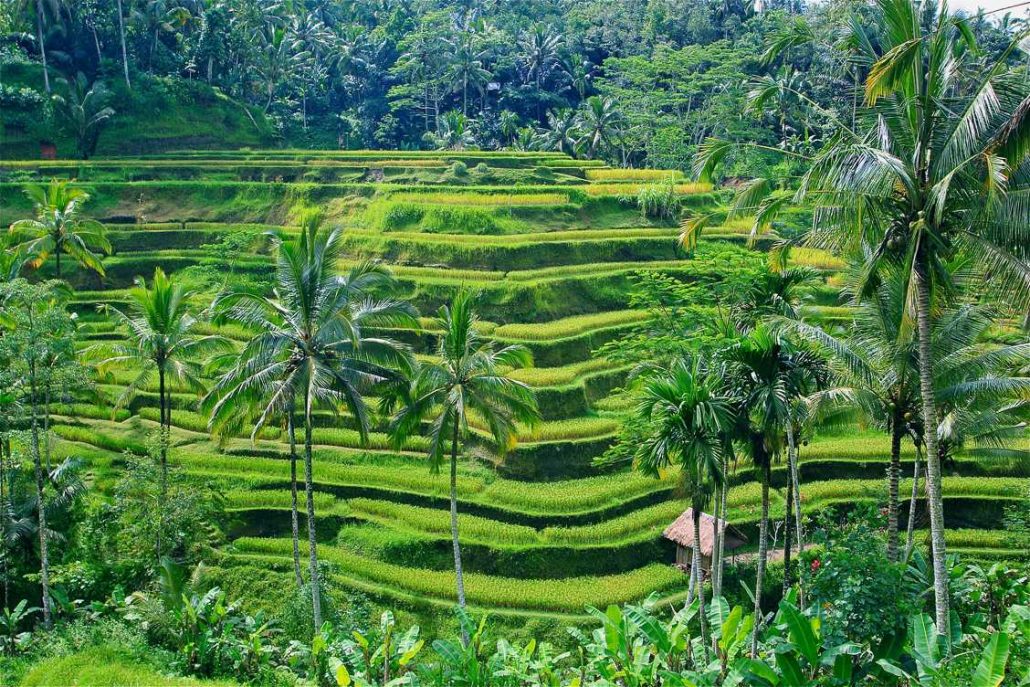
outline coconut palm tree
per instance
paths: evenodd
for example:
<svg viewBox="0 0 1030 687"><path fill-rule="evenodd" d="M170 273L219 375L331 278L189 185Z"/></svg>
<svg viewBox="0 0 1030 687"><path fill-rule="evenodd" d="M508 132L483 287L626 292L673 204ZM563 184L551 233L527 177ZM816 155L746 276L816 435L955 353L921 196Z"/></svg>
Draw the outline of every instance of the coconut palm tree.
<svg viewBox="0 0 1030 687"><path fill-rule="evenodd" d="M111 249L104 226L96 220L84 216L82 207L91 197L83 190L72 186L67 182L54 179L48 185L30 185L25 188L25 194L33 202L35 218L15 221L9 228L10 236L9 250L29 257L25 264L38 269L53 253L56 261L56 276L61 279L61 254L67 254L84 267L104 276L104 270L96 251L110 253Z"/></svg>
<svg viewBox="0 0 1030 687"><path fill-rule="evenodd" d="M601 149L614 147L619 139L624 121L623 116L612 99L598 96L592 96L585 101L583 109L579 112L577 120L577 127L579 134L577 145L585 152L585 156L589 159L594 158Z"/></svg>
<svg viewBox="0 0 1030 687"><path fill-rule="evenodd" d="M824 381L825 369L822 360L809 351L795 347L786 339L770 330L766 324L759 324L746 335L719 353L726 363L736 417L740 419L736 431L743 446L759 475L762 492L762 511L760 524L758 562L754 608L756 629L752 637L751 648L752 657L757 653L758 628L762 625L761 600L768 555L769 492L772 463L781 455L788 427L794 416L792 405L797 400L809 394Z"/></svg>
<svg viewBox="0 0 1030 687"><path fill-rule="evenodd" d="M74 80L69 81L61 79L60 83L64 86L65 95L54 95L54 100L62 109L65 119L65 124L75 137L79 153L82 159L87 159L95 150L102 126L115 114L115 110L106 105L109 94L103 82L99 81L89 84L84 74L79 72Z"/></svg>
<svg viewBox="0 0 1030 687"><path fill-rule="evenodd" d="M113 307L104 307L127 332L127 342L111 345L110 354L98 364L101 371L114 367L128 368L138 373L116 401L116 409L122 407L157 376L158 388L160 439L159 443L160 489L162 504L167 492L167 460L172 414L172 384L198 392L204 391L203 364L209 355L229 347L229 340L217 335L205 335L200 332L201 323L190 310L188 300L190 295L181 284L170 278L158 267L149 288L142 277L136 277L135 287L129 290L127 312ZM159 527L156 556L162 555Z"/></svg>
<svg viewBox="0 0 1030 687"><path fill-rule="evenodd" d="M516 345L496 349L491 342L482 338L476 330L478 319L473 306L473 295L463 289L456 294L450 306L442 306L435 319L435 327L442 331L437 350L438 361L423 364L417 371L406 394L407 398L391 422L390 431L397 443L418 432L424 420L429 422L429 457L432 471L438 472L449 449L450 457L450 503L451 529L459 606L464 607L465 597L457 519L457 466L459 446L467 437L472 423L486 427L501 452L508 449L517 436L517 422L530 427L539 421L540 415L532 390L526 385L505 376L503 371L531 365L531 356L526 348Z"/></svg>
<svg viewBox="0 0 1030 687"><path fill-rule="evenodd" d="M337 413L343 407L355 419L362 441L366 440L370 422L365 396L379 384L396 381L412 364L410 352L396 341L370 336L367 329L393 325L414 326L414 311L408 305L376 295L395 286L391 275L377 263L363 263L342 275L339 270L341 230L321 231L321 216L312 213L303 219L301 231L294 240L278 240L274 290L269 296L240 291L220 295L213 306L214 312L252 328L257 334L244 346L237 365L219 380L212 392L211 426L214 430L255 406L254 433L276 418L292 418L295 406L302 413L304 430L304 473L309 555L309 579L315 628L321 627L322 619L314 504L312 447L314 410L318 405Z"/></svg>
<svg viewBox="0 0 1030 687"><path fill-rule="evenodd" d="M810 163L792 198L766 179L749 185L752 209L767 218L794 200L815 205L811 244L853 257L862 265L861 295L874 293L885 269L903 269L916 328L922 413L926 427L938 427L932 344L934 294L959 286L1008 295L1008 305L1023 314L1030 300L1030 205L1022 200L1030 186L1030 83L1011 67L1016 40L989 66L975 64L977 50L970 50L973 32L950 16L947 4L919 3L912 0L877 0L869 16L851 23L858 59L871 65L864 83L864 107L858 111L854 127L825 111L819 113L837 129ZM936 432L926 432L926 489L930 513L936 625L947 638L950 615L940 466ZM694 169L704 177L734 145L711 140L705 144ZM972 261L979 278L956 283L946 265L959 254Z"/></svg>
<svg viewBox="0 0 1030 687"><path fill-rule="evenodd" d="M671 466L678 467L681 484L693 512L693 551L692 574L697 576L697 585L702 641L707 661L708 643L703 584L701 579L700 534L701 515L711 502L724 480L723 466L726 438L734 423L730 398L724 395L724 382L720 370L714 373L704 369L698 359L676 363L671 369L648 380L643 387L636 411L637 420L646 426L644 440L637 448L635 462L637 469L656 478Z"/></svg>
<svg viewBox="0 0 1030 687"><path fill-rule="evenodd" d="M855 310L847 337L836 337L817 326L795 320L779 320L778 324L816 346L829 361L837 383L829 388L817 391L806 399L806 404L814 419L819 421L844 409L854 410L891 435L891 450L888 471L888 527L887 544L888 558L895 562L899 557L899 493L902 443L912 430L914 419L919 413L918 357L913 329L905 326L905 281L896 275L883 282L877 292L862 300L852 299Z"/></svg>

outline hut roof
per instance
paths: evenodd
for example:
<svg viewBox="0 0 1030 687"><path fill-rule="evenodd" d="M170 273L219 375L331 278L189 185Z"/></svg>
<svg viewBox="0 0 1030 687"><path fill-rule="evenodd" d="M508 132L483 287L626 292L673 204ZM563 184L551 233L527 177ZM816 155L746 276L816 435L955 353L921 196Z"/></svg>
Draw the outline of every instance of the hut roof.
<svg viewBox="0 0 1030 687"><path fill-rule="evenodd" d="M683 547L692 549L694 543L693 520L693 510L689 508L662 532L664 537ZM701 513L700 536L701 554L710 557L713 552L714 536L713 527L716 519L712 515L705 513ZM727 526L726 521L719 519L719 530L725 534L725 549L730 550L737 548L744 544L747 540L741 532L731 525Z"/></svg>

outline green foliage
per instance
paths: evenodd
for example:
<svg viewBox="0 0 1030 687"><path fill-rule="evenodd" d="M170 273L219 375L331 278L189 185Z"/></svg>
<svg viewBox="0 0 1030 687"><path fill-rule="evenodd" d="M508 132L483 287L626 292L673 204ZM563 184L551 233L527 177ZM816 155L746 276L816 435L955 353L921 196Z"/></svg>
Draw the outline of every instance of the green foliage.
<svg viewBox="0 0 1030 687"><path fill-rule="evenodd" d="M871 508L851 515L847 521L838 525L828 518L817 520L814 537L815 549L803 553L799 564L811 570L805 573L807 593L811 595L810 602L821 609L822 635L832 642L887 643L904 634L908 617L919 609L918 593L905 578L905 564L889 562L878 531L883 525L882 517Z"/></svg>

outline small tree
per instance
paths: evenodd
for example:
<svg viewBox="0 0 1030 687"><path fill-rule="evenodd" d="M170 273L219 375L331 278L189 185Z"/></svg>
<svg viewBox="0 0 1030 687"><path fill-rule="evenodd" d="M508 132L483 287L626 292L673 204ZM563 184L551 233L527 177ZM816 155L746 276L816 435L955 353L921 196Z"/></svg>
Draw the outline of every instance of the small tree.
<svg viewBox="0 0 1030 687"><path fill-rule="evenodd" d="M53 369L75 358L73 321L64 308L64 291L58 283L50 282L34 285L20 279L0 286L0 302L2 306L2 321L7 328L0 340L6 352L2 357L14 363L21 372L25 382L21 388L29 414L29 445L34 473L40 564L40 577L44 623L49 628L52 623L49 552L50 529L47 524L47 499L45 491L49 472L44 468L44 442L49 441L43 432L42 382L53 373Z"/></svg>
<svg viewBox="0 0 1030 687"><path fill-rule="evenodd" d="M61 254L68 254L82 266L104 277L104 272L99 256L95 251L110 253L111 249L104 226L96 220L83 216L82 207L91 197L81 189L70 186L68 182L54 179L47 185L32 185L25 188L25 193L34 204L35 218L15 221L10 227L10 250L17 254L28 256L26 264L37 269L53 254L56 262L56 277L61 279Z"/></svg>
<svg viewBox="0 0 1030 687"><path fill-rule="evenodd" d="M78 152L82 160L88 159L95 151L101 131L106 122L115 115L115 110L106 104L109 98L109 93L102 81L97 81L90 85L84 75L80 71L72 81L63 80L60 82L64 88L65 94L52 96L64 118L66 127L75 138L77 143Z"/></svg>

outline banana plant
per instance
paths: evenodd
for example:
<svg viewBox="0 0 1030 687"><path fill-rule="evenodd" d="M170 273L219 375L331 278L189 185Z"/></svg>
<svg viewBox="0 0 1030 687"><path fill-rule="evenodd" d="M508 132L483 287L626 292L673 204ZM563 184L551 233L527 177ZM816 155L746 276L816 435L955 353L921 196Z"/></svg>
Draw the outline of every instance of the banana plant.
<svg viewBox="0 0 1030 687"><path fill-rule="evenodd" d="M561 663L571 655L567 652L554 655L547 644L538 644L535 639L530 639L524 647L515 646L505 639L499 639L496 652L491 660L491 673L496 679L495 684L507 686L559 687L562 683L562 674Z"/></svg>
<svg viewBox="0 0 1030 687"><path fill-rule="evenodd" d="M937 684L937 678L945 664L947 653L943 651L945 638L937 632L936 625L927 614L921 614L911 619L909 636L910 644L910 655L914 664L914 671L910 672L901 666L886 660L881 660L877 663L889 674L905 679L910 687L926 687ZM961 683L972 687L998 687L1004 679L1010 646L1010 638L1008 632L993 633L981 653L980 659L971 677Z"/></svg>
<svg viewBox="0 0 1030 687"><path fill-rule="evenodd" d="M419 637L420 627L413 626L398 636L394 615L387 610L381 616L378 632L367 635L357 631L352 632L351 638L340 641L343 659L329 655L328 662L330 672L339 687L394 687L417 684L413 662L424 646L424 640ZM316 637L311 652L316 655L328 648L327 632L321 632Z"/></svg>
<svg viewBox="0 0 1030 687"><path fill-rule="evenodd" d="M738 662L736 668L744 677L747 683L762 687L802 687L828 684L851 685L854 668L854 657L862 652L862 648L851 642L825 648L820 632L820 618L808 618L792 602L794 594L790 594L780 605L779 610L766 638L766 644L773 649L774 664L742 657Z"/></svg>
<svg viewBox="0 0 1030 687"><path fill-rule="evenodd" d="M699 605L697 601L676 613L670 623L665 624L652 615L656 600L653 596L640 605L610 606L604 612L591 608L587 611L601 622L601 627L595 630L590 638L580 633L573 633L584 647L591 666L602 680L599 684L626 687L641 687L659 684L691 684L682 680L685 667L691 656L701 657L700 644L690 636L689 625L697 614Z"/></svg>
<svg viewBox="0 0 1030 687"><path fill-rule="evenodd" d="M753 629L754 618L753 614L746 614L742 606L734 606L731 611L723 597L715 597L708 608L710 625L715 628L713 639L716 656L719 664L719 675L726 679L730 666L735 665L738 659L747 648L747 643Z"/></svg>
<svg viewBox="0 0 1030 687"><path fill-rule="evenodd" d="M5 607L0 615L0 648L7 656L12 656L27 645L32 636L30 631L19 632L19 627L30 617L42 609L35 607L27 607L27 600L23 599L12 609Z"/></svg>
<svg viewBox="0 0 1030 687"><path fill-rule="evenodd" d="M443 684L467 687L485 687L492 684L492 670L489 653L484 641L487 619L484 615L477 624L464 607L458 606L455 610L461 632L461 639L448 640L440 639L433 642L432 646L440 658L437 677Z"/></svg>

